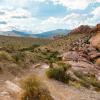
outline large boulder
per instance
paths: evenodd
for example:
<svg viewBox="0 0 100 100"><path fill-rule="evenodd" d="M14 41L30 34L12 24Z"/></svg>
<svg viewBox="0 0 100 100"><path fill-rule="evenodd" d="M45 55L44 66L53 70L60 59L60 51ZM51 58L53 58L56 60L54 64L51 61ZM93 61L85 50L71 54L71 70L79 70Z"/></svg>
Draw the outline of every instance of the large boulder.
<svg viewBox="0 0 100 100"><path fill-rule="evenodd" d="M100 58L99 58L96 60L96 63L99 67L100 65Z"/></svg>
<svg viewBox="0 0 100 100"><path fill-rule="evenodd" d="M99 49L100 51L100 32L99 32L94 36L90 39L90 41L91 45L97 49Z"/></svg>
<svg viewBox="0 0 100 100"><path fill-rule="evenodd" d="M92 59L93 60L99 58L100 57L100 53L98 52L91 52L89 53L90 59Z"/></svg>
<svg viewBox="0 0 100 100"><path fill-rule="evenodd" d="M99 31L100 31L100 24L97 24L96 26L96 30Z"/></svg>
<svg viewBox="0 0 100 100"><path fill-rule="evenodd" d="M100 51L100 24L97 24L95 30L96 28L96 35L91 38L90 41L91 45L97 49L99 49Z"/></svg>
<svg viewBox="0 0 100 100"><path fill-rule="evenodd" d="M79 61L83 61L87 62L87 58L85 58L86 55L80 52L74 51L70 51L65 53L61 56L63 56L63 60L66 61L74 61L78 62Z"/></svg>

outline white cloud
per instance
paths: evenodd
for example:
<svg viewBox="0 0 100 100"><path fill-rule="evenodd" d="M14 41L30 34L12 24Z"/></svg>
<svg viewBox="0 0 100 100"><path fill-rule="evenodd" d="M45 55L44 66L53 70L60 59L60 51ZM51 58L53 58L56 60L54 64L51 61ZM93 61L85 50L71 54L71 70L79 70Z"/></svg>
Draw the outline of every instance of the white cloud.
<svg viewBox="0 0 100 100"><path fill-rule="evenodd" d="M97 7L93 12L92 10L92 14L95 16L100 18L100 7Z"/></svg>
<svg viewBox="0 0 100 100"><path fill-rule="evenodd" d="M100 2L100 0L50 0L54 2L54 4L60 4L70 9L84 9L91 3Z"/></svg>
<svg viewBox="0 0 100 100"><path fill-rule="evenodd" d="M43 24L40 26L45 26L45 27L49 26L47 27L54 26L57 28L59 27L60 28L69 28L67 29L72 28L74 28L78 26L78 25L85 24L86 16L87 15L82 15L73 13L71 14L64 16L66 17L61 18L57 18L51 17L40 24Z"/></svg>
<svg viewBox="0 0 100 100"><path fill-rule="evenodd" d="M98 23L99 20L100 22L100 16L98 16L97 9L99 12L99 8L95 9L92 13L94 15L90 16L89 16L86 14L70 13L72 14L66 15L67 16L60 18L59 16L58 18L54 17L50 17L46 20L42 21L38 26L38 27L35 28L39 31L37 32L40 32L47 31L55 29L57 29L61 28L59 29L63 28L68 29L72 29L77 27L81 25L94 25Z"/></svg>
<svg viewBox="0 0 100 100"><path fill-rule="evenodd" d="M0 15L0 21L3 22L3 21L7 23L3 25L1 23L0 26L0 31L5 31L9 30L8 31L13 29L11 28L15 28L19 30L33 31L33 29L34 25L40 21L40 20L32 16L31 12L28 11L28 10L20 8L15 9L17 10L9 9L11 10L6 9L8 10L1 8L0 7L0 12L4 12L2 13L4 14Z"/></svg>
<svg viewBox="0 0 100 100"><path fill-rule="evenodd" d="M1 19L7 20L13 17L17 17L15 18L20 17L20 18L23 17L27 17L25 18L29 17L28 18L32 16L30 12L24 9L20 8L19 8L15 10L9 10L11 11L5 10L0 9L3 13L4 11L4 14L0 16L0 20Z"/></svg>
<svg viewBox="0 0 100 100"><path fill-rule="evenodd" d="M49 0L20 0L21 1L15 0L2 0L4 3L4 1L6 2L5 6L2 6L0 3L0 13L1 11L0 17L0 21L3 22L3 21L7 23L8 24L0 24L0 32L1 30L3 31L12 30L10 29L15 28L19 30L32 31L35 35L35 33L47 31L51 30L64 28L69 29L75 28L76 27L82 24L88 24L93 25L97 24L100 20L100 7L95 8L94 11L90 12L90 14L84 14L74 13L74 12L67 15L63 17L53 17L53 16L48 18L44 20L39 19L33 16L32 11L31 13L30 9L25 9L22 7L28 7L26 6L30 3L39 2L45 2ZM100 2L100 0L51 0L49 1L53 1L55 4L59 4L65 6L66 8L75 9L85 9L90 3L99 2ZM7 2L9 4L7 5L11 4L11 6L6 6Z"/></svg>
<svg viewBox="0 0 100 100"><path fill-rule="evenodd" d="M100 12L99 14L100 10L100 7L95 8L92 12L91 11L92 17L87 19L87 22L91 24L95 24L94 25L98 23L100 23Z"/></svg>

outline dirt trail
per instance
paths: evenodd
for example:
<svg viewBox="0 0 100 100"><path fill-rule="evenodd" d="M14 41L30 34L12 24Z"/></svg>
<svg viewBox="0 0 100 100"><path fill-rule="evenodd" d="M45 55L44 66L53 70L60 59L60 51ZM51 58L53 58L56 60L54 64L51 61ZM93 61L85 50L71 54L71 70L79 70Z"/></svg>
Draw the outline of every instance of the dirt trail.
<svg viewBox="0 0 100 100"><path fill-rule="evenodd" d="M29 69L31 70L26 71L31 74L31 73L35 73L40 76L41 80L45 83L51 94L54 99L55 100L100 100L100 93L97 93L97 92L85 89L78 89L67 85L57 81L50 79L47 78L45 74L45 71L48 67L48 65L44 64L43 65L37 68L34 67L34 65ZM5 83L5 81L8 79L4 80L1 80L0 78L1 83L0 84L0 100L16 100L16 98L15 94L12 93L12 91L10 91L6 88Z"/></svg>
<svg viewBox="0 0 100 100"><path fill-rule="evenodd" d="M97 93L97 92L85 89L78 89L67 85L57 81L50 79L47 78L45 74L45 71L47 67L48 69L48 65L43 64L45 65L43 65L39 68L34 69L34 68L30 70L40 76L41 80L43 80L48 88L52 96L55 100L100 100L100 93Z"/></svg>

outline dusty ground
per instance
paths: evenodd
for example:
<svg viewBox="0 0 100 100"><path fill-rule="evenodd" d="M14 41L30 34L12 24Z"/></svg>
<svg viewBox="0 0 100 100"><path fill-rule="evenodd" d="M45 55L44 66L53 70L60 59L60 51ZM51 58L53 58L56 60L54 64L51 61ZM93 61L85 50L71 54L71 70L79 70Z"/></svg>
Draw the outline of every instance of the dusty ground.
<svg viewBox="0 0 100 100"><path fill-rule="evenodd" d="M44 64L45 65L40 66L42 67L34 68L34 65L30 68L29 73L35 73L39 75L41 79L42 80L43 80L50 92L52 96L55 100L100 100L100 95L99 91L98 93L94 91L89 90L82 88L83 89L78 89L67 85L57 81L49 79L46 77L45 72L46 68L48 68L48 66ZM6 88L7 86L5 85L5 81L9 80L7 79L3 80L3 78L0 78L0 100L16 100L16 95L10 90Z"/></svg>
<svg viewBox="0 0 100 100"><path fill-rule="evenodd" d="M79 89L72 87L57 81L53 80L47 78L45 74L45 71L48 66L44 65L42 65L41 68L38 68L34 70L34 67L32 71L32 68L31 71L39 75L42 81L43 80L44 81L49 90L51 94L54 98L56 100L100 100L100 95L99 91L98 93L94 91L88 90L83 88Z"/></svg>

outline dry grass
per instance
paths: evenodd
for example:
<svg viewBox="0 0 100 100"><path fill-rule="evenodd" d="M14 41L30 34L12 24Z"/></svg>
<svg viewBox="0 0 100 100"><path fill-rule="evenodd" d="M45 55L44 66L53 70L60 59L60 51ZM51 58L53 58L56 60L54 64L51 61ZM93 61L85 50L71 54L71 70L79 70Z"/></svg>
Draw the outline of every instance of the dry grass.
<svg viewBox="0 0 100 100"><path fill-rule="evenodd" d="M53 41L52 40L46 39L30 38L31 37L19 37L5 36L0 36L0 47L4 48L8 50L17 50L30 47L33 45L37 44L38 45L44 45L49 43Z"/></svg>
<svg viewBox="0 0 100 100"><path fill-rule="evenodd" d="M25 92L21 94L20 99L21 100L53 100L53 98L51 97L49 92L45 86L41 81L39 77L35 75L31 75L25 78L25 79L21 81L21 85L24 91Z"/></svg>

